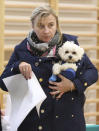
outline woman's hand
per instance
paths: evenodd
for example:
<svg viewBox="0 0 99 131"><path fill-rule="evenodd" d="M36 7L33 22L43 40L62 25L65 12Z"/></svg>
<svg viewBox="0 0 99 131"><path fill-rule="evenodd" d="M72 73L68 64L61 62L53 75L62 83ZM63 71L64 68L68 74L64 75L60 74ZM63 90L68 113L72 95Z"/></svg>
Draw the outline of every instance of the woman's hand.
<svg viewBox="0 0 99 131"><path fill-rule="evenodd" d="M32 70L31 65L25 62L21 62L19 65L19 69L21 73L26 79L30 79L32 75Z"/></svg>
<svg viewBox="0 0 99 131"><path fill-rule="evenodd" d="M54 96L57 95L59 95L55 98L59 98L57 99L61 98L62 95L66 92L70 91L75 90L75 88L73 82L61 75L57 75L61 78L61 82L50 82L52 81L48 82L54 86L50 86L48 87L54 91L50 92L50 94Z"/></svg>
<svg viewBox="0 0 99 131"><path fill-rule="evenodd" d="M1 116L5 116L4 110L3 112L0 108L0 112Z"/></svg>
<svg viewBox="0 0 99 131"><path fill-rule="evenodd" d="M4 111L1 110L1 99L0 102L0 115L3 116L5 115Z"/></svg>

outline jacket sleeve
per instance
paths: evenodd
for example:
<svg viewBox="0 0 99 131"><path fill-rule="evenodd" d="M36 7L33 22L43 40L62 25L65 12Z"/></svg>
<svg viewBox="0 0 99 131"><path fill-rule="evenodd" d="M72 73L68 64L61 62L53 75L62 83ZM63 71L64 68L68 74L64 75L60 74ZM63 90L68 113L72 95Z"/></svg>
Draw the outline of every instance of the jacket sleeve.
<svg viewBox="0 0 99 131"><path fill-rule="evenodd" d="M80 93L84 92L86 88L90 86L95 83L98 79L98 72L96 68L92 63L86 54L84 54L84 59L85 57L84 61L85 65L83 66L86 66L85 70L81 76L79 73L79 76L75 78L73 82L74 82L75 87L78 91ZM76 39L75 43L79 45L78 41Z"/></svg>
<svg viewBox="0 0 99 131"><path fill-rule="evenodd" d="M19 63L21 62L18 57L17 52L17 50L15 46L14 52L12 54L12 56L11 56L9 61L6 67L5 68L5 69L2 74L1 77L2 79L12 75L12 72L16 73L15 74L19 73Z"/></svg>
<svg viewBox="0 0 99 131"><path fill-rule="evenodd" d="M17 55L16 48L15 48L13 53L12 56L11 56L9 61L6 67L5 68L5 69L2 74L0 78L0 88L6 91L7 91L5 84L3 82L3 78L5 78L19 73L19 66L20 60L19 60Z"/></svg>

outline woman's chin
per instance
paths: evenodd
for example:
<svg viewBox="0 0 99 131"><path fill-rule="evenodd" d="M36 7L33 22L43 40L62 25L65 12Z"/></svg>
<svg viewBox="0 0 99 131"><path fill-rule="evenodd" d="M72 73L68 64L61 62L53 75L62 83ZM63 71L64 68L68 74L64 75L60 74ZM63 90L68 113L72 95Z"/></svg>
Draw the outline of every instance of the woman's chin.
<svg viewBox="0 0 99 131"><path fill-rule="evenodd" d="M44 43L47 43L51 40L43 40Z"/></svg>
<svg viewBox="0 0 99 131"><path fill-rule="evenodd" d="M52 39L50 38L46 38L42 39L43 42L47 43Z"/></svg>

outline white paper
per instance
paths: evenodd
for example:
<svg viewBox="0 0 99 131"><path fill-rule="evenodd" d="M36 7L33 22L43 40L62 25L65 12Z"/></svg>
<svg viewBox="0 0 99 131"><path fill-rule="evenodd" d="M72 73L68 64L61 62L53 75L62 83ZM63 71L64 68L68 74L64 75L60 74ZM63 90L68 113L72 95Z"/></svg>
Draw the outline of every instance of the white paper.
<svg viewBox="0 0 99 131"><path fill-rule="evenodd" d="M3 96L4 102L5 108L4 106L3 112L4 110L4 114L1 118L2 127L2 131L10 131L10 120L9 120L11 109L11 101L9 93L8 93Z"/></svg>
<svg viewBox="0 0 99 131"><path fill-rule="evenodd" d="M38 113L39 111L40 106L42 103L46 98L46 96L39 83L34 73L32 73L32 78L28 80L27 80L20 74L13 76L5 78L3 80L9 92L11 99L11 108L10 121L11 131L17 131L17 129L22 122L28 114L36 105Z"/></svg>
<svg viewBox="0 0 99 131"><path fill-rule="evenodd" d="M4 115L4 116L1 117L2 129L2 131L10 131L11 130L10 127L9 116Z"/></svg>

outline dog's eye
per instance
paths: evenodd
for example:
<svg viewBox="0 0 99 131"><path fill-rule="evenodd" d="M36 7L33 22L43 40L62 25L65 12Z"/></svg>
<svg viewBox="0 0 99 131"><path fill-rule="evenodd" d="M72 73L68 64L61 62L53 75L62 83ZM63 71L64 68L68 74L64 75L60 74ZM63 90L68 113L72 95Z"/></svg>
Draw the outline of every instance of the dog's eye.
<svg viewBox="0 0 99 131"><path fill-rule="evenodd" d="M65 51L66 54L70 52L69 51Z"/></svg>
<svg viewBox="0 0 99 131"><path fill-rule="evenodd" d="M73 52L71 53L75 55L76 53L77 52Z"/></svg>

